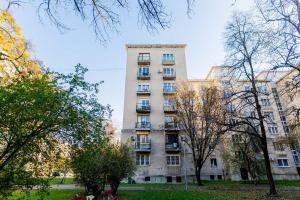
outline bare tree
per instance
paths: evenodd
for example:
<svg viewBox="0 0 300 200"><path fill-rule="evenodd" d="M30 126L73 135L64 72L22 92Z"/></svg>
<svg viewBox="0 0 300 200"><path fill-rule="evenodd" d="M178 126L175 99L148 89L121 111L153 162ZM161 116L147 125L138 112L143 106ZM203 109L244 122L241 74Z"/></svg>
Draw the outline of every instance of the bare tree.
<svg viewBox="0 0 300 200"><path fill-rule="evenodd" d="M259 139L260 143L260 147L263 153L268 181L270 186L269 191L269 195L276 195L277 193L272 173L268 149L266 130L264 123L265 118L260 100L260 96L264 95L268 97L268 92L265 83L259 81L257 77L258 73L261 69L262 60L264 59L265 48L268 43L265 33L253 22L251 20L251 16L244 13L237 13L232 18L232 19L227 26L225 36L225 46L227 55L226 62L230 66L231 76L235 79L241 79L249 83L249 89L245 89L240 87L235 87L234 92L230 98L231 101L239 103L233 116L238 120L238 126L233 130L236 132L250 133ZM249 132L244 129L243 125L246 125L253 130ZM247 116L246 111L254 111L255 115L251 115Z"/></svg>
<svg viewBox="0 0 300 200"><path fill-rule="evenodd" d="M58 27L61 31L69 29L69 28L61 18L61 13L65 12L65 10L72 12L79 16L84 21L89 21L93 28L97 38L104 44L110 37L111 32L118 32L118 28L121 23L120 14L123 10L127 10L132 7L137 7L138 21L140 25L145 27L149 31L157 31L160 29L165 29L169 27L171 22L171 13L168 11L164 1L160 0L138 0L129 3L128 0L114 0L110 1L100 0L38 0L39 6L38 12L41 20L43 14L46 14L49 20ZM5 9L10 9L14 6L21 6L25 4L33 4L34 2L30 0L7 0L7 6ZM187 14L191 13L193 5L195 0L187 0Z"/></svg>
<svg viewBox="0 0 300 200"><path fill-rule="evenodd" d="M204 164L219 143L223 135L226 131L223 126L226 116L225 110L219 92L215 87L211 87L195 89L188 83L182 83L178 88L176 97L177 115L178 122L181 126L183 133L186 138L185 142L191 150L195 169L195 173L198 185L202 185L201 176L201 171Z"/></svg>

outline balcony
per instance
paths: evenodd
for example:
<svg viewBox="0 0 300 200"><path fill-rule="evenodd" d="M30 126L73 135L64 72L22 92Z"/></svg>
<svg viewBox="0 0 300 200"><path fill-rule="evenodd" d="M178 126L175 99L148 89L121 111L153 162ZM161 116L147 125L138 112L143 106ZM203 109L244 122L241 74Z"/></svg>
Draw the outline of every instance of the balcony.
<svg viewBox="0 0 300 200"><path fill-rule="evenodd" d="M151 152L151 141L149 140L145 142L138 142L140 141L135 142L135 144L134 148L136 152Z"/></svg>
<svg viewBox="0 0 300 200"><path fill-rule="evenodd" d="M150 60L151 62L150 55L141 55L143 56L139 55L137 61L139 66L140 65L150 65Z"/></svg>
<svg viewBox="0 0 300 200"><path fill-rule="evenodd" d="M141 88L143 89L138 89L137 92L137 94L144 95L150 95L151 94L150 89L151 88Z"/></svg>
<svg viewBox="0 0 300 200"><path fill-rule="evenodd" d="M150 72L138 72L137 75L137 79L142 80L150 80Z"/></svg>
<svg viewBox="0 0 300 200"><path fill-rule="evenodd" d="M136 122L135 128L137 129L135 130L150 130L151 126L150 122Z"/></svg>
<svg viewBox="0 0 300 200"><path fill-rule="evenodd" d="M166 80L172 80L176 79L176 73L174 72L172 73L163 73L163 79Z"/></svg>
<svg viewBox="0 0 300 200"><path fill-rule="evenodd" d="M179 131L179 124L175 122L165 122L164 127L167 132L168 130L171 131Z"/></svg>
<svg viewBox="0 0 300 200"><path fill-rule="evenodd" d="M139 102L136 106L136 112L139 113L150 113L151 110L151 106L149 105L147 105L140 103Z"/></svg>
<svg viewBox="0 0 300 200"><path fill-rule="evenodd" d="M164 87L163 90L163 94L167 95L170 94L175 94L176 92L176 88L174 87Z"/></svg>
<svg viewBox="0 0 300 200"><path fill-rule="evenodd" d="M175 59L173 58L171 59L163 59L162 61L162 65L175 65Z"/></svg>
<svg viewBox="0 0 300 200"><path fill-rule="evenodd" d="M176 143L166 143L165 146L165 151L168 152L180 152L181 151L181 147L179 143L178 142Z"/></svg>
<svg viewBox="0 0 300 200"><path fill-rule="evenodd" d="M163 108L164 112L167 113L175 113L177 111L176 106L177 105L164 105Z"/></svg>

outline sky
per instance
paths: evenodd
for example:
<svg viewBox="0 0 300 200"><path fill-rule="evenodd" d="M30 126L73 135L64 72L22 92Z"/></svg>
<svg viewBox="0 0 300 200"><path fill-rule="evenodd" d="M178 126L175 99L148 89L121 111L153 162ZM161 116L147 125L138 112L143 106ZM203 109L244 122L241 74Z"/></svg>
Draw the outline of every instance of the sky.
<svg viewBox="0 0 300 200"><path fill-rule="evenodd" d="M122 127L123 108L125 81L126 53L125 44L135 44L182 43L187 44L186 53L188 79L198 79L205 78L211 66L219 65L223 64L225 55L223 47L224 40L222 36L224 32L226 24L234 11L245 10L250 9L252 5L252 0L199 0L195 2L193 14L189 18L186 13L186 0L180 0L164 0L167 6L167 10L171 13L172 19L170 28L154 33L150 33L144 28L137 24L136 11L136 5L132 3L129 9L121 13L121 25L118 30L118 33L112 33L110 40L106 45L100 44L97 40L91 26L88 21L82 22L80 17L71 14L70 12L64 11L61 17L65 24L70 27L70 30L61 32L42 15L42 22L37 13L37 6L28 4L22 6L11 10L13 15L20 26L26 39L30 41L32 48L31 50L34 57L42 61L45 66L55 71L66 73L72 72L74 66L79 63L88 68L87 80L91 82L97 82L104 81L100 88L99 100L103 105L110 104L114 111L112 118L114 125L119 131Z"/></svg>

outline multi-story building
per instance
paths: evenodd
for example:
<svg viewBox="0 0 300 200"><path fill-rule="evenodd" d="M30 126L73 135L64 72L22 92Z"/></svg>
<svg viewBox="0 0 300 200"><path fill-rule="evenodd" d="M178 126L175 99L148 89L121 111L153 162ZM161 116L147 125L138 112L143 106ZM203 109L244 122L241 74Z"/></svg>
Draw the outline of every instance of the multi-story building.
<svg viewBox="0 0 300 200"><path fill-rule="evenodd" d="M179 182L183 181L185 176L190 181L194 180L194 167L191 152L182 141L181 132L176 121L176 107L172 99L176 92L175 84L184 81L189 81L194 88L206 86L216 86L223 89L230 85L236 88L243 88L247 89L250 84L246 81L229 79L225 76L227 67L212 67L205 80L187 80L185 49L186 45L182 44L149 44L147 45L126 45L127 57L123 125L121 137L121 142L128 142L134 147L137 167L134 179L138 182ZM289 147L279 148L280 145L276 144L276 139L286 134L286 127L283 114L280 109L282 102L277 90L277 86L276 82L262 77L260 89L268 91L269 95L259 97L263 108L263 112L268 115L272 122L266 122L265 125L268 132L268 145L274 177L278 179L286 178L289 179L294 179L299 177L292 152ZM219 179L228 178L236 180L240 180L242 177L240 172L232 171L227 172L223 159L224 145L220 144L210 156L204 166L202 172L202 179ZM230 95L229 91L225 94L226 90L223 95ZM234 105L231 105L230 109L235 109ZM263 77L263 73L258 76Z"/></svg>

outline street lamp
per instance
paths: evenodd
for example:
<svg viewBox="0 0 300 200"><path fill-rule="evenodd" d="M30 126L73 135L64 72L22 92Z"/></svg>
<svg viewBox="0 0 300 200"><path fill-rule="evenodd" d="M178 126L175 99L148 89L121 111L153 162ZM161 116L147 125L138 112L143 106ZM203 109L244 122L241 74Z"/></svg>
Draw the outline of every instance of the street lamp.
<svg viewBox="0 0 300 200"><path fill-rule="evenodd" d="M181 136L181 140L183 144L183 151L184 161L185 175L185 190L188 190L187 177L187 169L186 160L185 143L187 140L185 136Z"/></svg>

